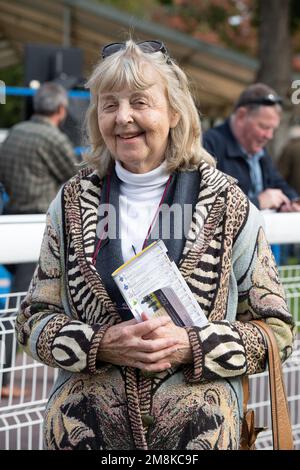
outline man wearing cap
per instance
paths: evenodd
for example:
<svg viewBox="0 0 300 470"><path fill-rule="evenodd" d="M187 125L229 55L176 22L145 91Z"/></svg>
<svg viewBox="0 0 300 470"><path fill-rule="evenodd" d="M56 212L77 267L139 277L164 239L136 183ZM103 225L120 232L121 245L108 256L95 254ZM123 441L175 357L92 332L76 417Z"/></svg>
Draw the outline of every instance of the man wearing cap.
<svg viewBox="0 0 300 470"><path fill-rule="evenodd" d="M250 86L242 92L236 103L232 114L224 123L207 131L204 135L203 141L204 147L217 159L217 168L237 179L242 190L259 209L273 209L284 212L295 211L300 211L300 205L297 201L299 197L298 193L284 180L275 168L271 158L264 146L273 138L273 134L280 122L282 100L268 85L257 83Z"/></svg>

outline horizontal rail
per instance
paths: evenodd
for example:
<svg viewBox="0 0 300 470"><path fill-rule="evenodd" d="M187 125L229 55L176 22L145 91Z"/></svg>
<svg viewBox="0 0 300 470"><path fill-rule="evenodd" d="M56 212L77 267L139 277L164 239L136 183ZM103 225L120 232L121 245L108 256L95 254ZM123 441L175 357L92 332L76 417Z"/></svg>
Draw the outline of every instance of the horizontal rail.
<svg viewBox="0 0 300 470"><path fill-rule="evenodd" d="M0 216L0 264L21 263L34 262L38 260L43 233L45 228L46 216L43 214L31 214L29 215L5 215Z"/></svg>
<svg viewBox="0 0 300 470"><path fill-rule="evenodd" d="M26 87L6 86L5 90L5 94L9 96L23 96L23 97L36 95L37 89L28 87ZM90 96L90 92L89 91L81 90L68 90L67 92L69 97L72 98L82 99L89 100Z"/></svg>
<svg viewBox="0 0 300 470"><path fill-rule="evenodd" d="M46 218L45 214L31 214L27 215L10 215L0 216L0 264L36 262L38 259ZM300 213L280 213L265 211L261 211L265 221L266 236L270 244L275 244L300 243Z"/></svg>
<svg viewBox="0 0 300 470"><path fill-rule="evenodd" d="M295 212L287 213L281 213L269 211L261 211L264 218L265 223L266 235L269 243L274 244L279 244L300 243L300 213Z"/></svg>

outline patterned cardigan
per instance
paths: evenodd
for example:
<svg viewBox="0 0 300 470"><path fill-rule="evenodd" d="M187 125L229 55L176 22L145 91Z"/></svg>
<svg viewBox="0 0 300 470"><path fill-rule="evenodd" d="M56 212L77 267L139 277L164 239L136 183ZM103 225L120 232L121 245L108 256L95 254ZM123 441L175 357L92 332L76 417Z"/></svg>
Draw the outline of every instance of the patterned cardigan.
<svg viewBox="0 0 300 470"><path fill-rule="evenodd" d="M200 178L199 194L179 267L181 272L209 320L207 326L187 328L193 355L193 363L172 369L150 377L135 369L97 362L96 356L99 344L108 327L121 321L116 305L110 297L92 261L96 237L97 213L103 183L95 171L83 169L67 183L50 206L38 265L29 290L17 316L16 329L19 342L29 354L42 363L59 368L59 376L50 397L45 416L45 447L52 449L202 449L211 448L237 449L239 445L239 430L242 405L241 376L257 373L265 368L265 345L261 334L250 319L262 318L273 328L283 361L291 354L294 329L294 324L286 305L284 293L273 257L265 238L260 214L240 190L233 179L204 163L199 166Z"/></svg>

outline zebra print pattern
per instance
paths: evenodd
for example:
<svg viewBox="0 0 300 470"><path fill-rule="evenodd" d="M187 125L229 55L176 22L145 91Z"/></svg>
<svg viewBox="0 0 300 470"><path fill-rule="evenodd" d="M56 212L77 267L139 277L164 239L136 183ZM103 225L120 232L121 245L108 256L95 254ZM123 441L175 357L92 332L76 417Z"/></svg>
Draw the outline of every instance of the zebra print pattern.
<svg viewBox="0 0 300 470"><path fill-rule="evenodd" d="M193 365L186 365L184 369L185 377L188 382L196 382L201 379L212 380L222 377L231 377L243 375L247 370L247 363L245 345L243 341L240 332L233 323L224 320L222 321L215 321L200 329L190 328L188 330L189 336L194 358ZM262 360L265 352L265 348L260 346L264 343L260 337L261 342L257 344L257 349L253 354L259 355L259 359Z"/></svg>
<svg viewBox="0 0 300 470"><path fill-rule="evenodd" d="M226 321L218 322L211 323L204 327L199 335L202 346L203 356L203 376L209 380L221 377L243 375L246 371L246 358L244 346L239 333L233 325Z"/></svg>
<svg viewBox="0 0 300 470"><path fill-rule="evenodd" d="M201 175L201 181L198 201L195 208L190 229L188 234L183 254L184 258L190 250L194 250L196 256L199 249L200 252L201 246L205 240L204 234L201 233L208 216L213 207L215 214L217 211L215 205L217 202L217 197L223 193L234 181L234 179L214 169L205 163L203 163L199 168Z"/></svg>
<svg viewBox="0 0 300 470"><path fill-rule="evenodd" d="M84 371L87 367L87 357L89 353L95 331L87 325L82 325L82 322L74 321L70 321L67 325L63 326L56 335L52 344L52 355L58 365L67 370L71 370L77 372Z"/></svg>
<svg viewBox="0 0 300 470"><path fill-rule="evenodd" d="M102 185L97 175L87 173L86 177L83 177L79 174L76 181L70 187L66 186L64 193L64 204L69 237L65 242L68 248L67 267L67 281L69 302L75 317L90 324L96 323L110 325L120 322L120 318L116 308L109 296L95 267L92 262L95 244L98 210L100 202Z"/></svg>
<svg viewBox="0 0 300 470"><path fill-rule="evenodd" d="M231 261L232 245L236 235L244 226L248 209L248 200L241 195L241 191L233 183L233 179L228 178L222 172L215 172L204 163L200 168L202 172L202 179L198 202L196 206L190 230L184 250L183 259L180 263L180 269L199 304L210 320L225 319Z"/></svg>

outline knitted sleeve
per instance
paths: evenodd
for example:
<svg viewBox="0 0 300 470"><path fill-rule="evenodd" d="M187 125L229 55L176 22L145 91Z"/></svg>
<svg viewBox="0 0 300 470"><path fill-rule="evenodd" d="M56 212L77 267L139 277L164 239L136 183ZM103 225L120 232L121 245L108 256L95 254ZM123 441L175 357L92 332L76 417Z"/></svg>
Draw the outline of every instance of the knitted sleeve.
<svg viewBox="0 0 300 470"><path fill-rule="evenodd" d="M29 355L41 362L53 367L59 367L72 372L83 372L96 373L96 355L100 341L109 326L89 325L72 318L65 313L61 299L62 277L60 246L60 237L55 228L49 212L48 215L38 264L27 294L21 305L16 321L16 331L18 341ZM54 200L53 204L58 202Z"/></svg>
<svg viewBox="0 0 300 470"><path fill-rule="evenodd" d="M295 332L294 323L286 303L284 290L279 278L277 267L263 230L261 216L255 207L251 204L248 220L234 245L232 261L234 286L238 294L238 303L236 307L236 320L232 322L226 320L212 321L202 328L194 327L187 329L194 358L194 364L185 367L185 376L188 381L194 382L204 379L228 378L261 372L265 368L266 356L266 347L262 335L251 319L264 319L272 328L279 347L281 357L283 361L292 353L292 345Z"/></svg>

